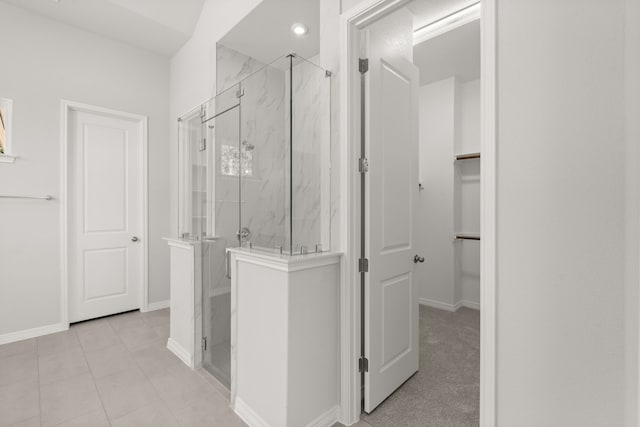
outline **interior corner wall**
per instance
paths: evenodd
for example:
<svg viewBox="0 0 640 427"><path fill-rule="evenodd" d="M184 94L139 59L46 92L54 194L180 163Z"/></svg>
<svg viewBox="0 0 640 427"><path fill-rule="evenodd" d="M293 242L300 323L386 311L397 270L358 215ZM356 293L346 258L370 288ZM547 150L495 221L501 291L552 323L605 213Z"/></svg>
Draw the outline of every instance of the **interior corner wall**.
<svg viewBox="0 0 640 427"><path fill-rule="evenodd" d="M455 140L456 93L457 81L453 77L421 87L419 97L419 180L425 188L419 194L420 217L419 222L420 252L426 261L415 272L421 286L420 303L453 311L455 305L454 254L453 240L454 228L454 165L453 161Z"/></svg>
<svg viewBox="0 0 640 427"><path fill-rule="evenodd" d="M9 36L5 43L0 43L0 96L13 99L13 152L18 158L14 164L0 164L0 194L53 195L53 201L31 201L5 200L0 203L0 336L61 323L61 234L60 230L61 182L61 99L149 116L149 236L149 302L168 300L168 251L161 239L169 233L169 201L165 194L170 181L166 173L170 155L167 119L169 115L169 64L167 58L63 24L0 1L0 29Z"/></svg>
<svg viewBox="0 0 640 427"><path fill-rule="evenodd" d="M624 317L625 201L624 72L625 0L573 0L562 2L551 0L497 0L497 250L496 413L498 426L602 426L623 425L625 332Z"/></svg>

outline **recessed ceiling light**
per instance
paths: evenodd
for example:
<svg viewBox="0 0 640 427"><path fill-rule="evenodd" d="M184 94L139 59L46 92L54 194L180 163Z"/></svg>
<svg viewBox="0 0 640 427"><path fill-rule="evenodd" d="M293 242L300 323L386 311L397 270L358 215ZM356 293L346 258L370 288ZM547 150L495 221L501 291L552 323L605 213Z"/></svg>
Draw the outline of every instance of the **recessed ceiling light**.
<svg viewBox="0 0 640 427"><path fill-rule="evenodd" d="M309 30L307 26L305 24L301 23L294 23L291 28L291 31L295 34L299 36L302 36L307 34Z"/></svg>

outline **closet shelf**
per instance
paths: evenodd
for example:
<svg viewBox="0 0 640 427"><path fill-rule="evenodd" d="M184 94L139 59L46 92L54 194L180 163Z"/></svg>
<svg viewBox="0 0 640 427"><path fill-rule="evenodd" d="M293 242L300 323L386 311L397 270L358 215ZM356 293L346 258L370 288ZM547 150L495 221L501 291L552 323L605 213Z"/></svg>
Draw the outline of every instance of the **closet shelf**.
<svg viewBox="0 0 640 427"><path fill-rule="evenodd" d="M457 233L459 234L455 234L455 240L475 240L479 241L480 240L480 236L479 234L465 233Z"/></svg>
<svg viewBox="0 0 640 427"><path fill-rule="evenodd" d="M474 152L476 153L467 153L459 154L455 155L455 159L456 161L461 160L475 159L479 159L480 157L480 153L478 152Z"/></svg>

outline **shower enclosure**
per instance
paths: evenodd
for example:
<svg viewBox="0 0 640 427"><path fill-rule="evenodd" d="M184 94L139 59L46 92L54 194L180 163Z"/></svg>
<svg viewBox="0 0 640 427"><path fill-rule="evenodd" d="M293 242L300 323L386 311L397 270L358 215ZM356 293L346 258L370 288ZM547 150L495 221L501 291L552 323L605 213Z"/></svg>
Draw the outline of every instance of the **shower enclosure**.
<svg viewBox="0 0 640 427"><path fill-rule="evenodd" d="M230 383L230 336L231 294L226 249L232 247L244 247L256 251L266 251L284 256L296 256L330 250L331 181L330 176L331 98L331 73L295 54L288 54L267 65L252 63L255 69L179 119L180 155L180 190L179 233L181 238L196 242L200 245L201 265L196 269L202 280L202 308L203 366L228 387Z"/></svg>

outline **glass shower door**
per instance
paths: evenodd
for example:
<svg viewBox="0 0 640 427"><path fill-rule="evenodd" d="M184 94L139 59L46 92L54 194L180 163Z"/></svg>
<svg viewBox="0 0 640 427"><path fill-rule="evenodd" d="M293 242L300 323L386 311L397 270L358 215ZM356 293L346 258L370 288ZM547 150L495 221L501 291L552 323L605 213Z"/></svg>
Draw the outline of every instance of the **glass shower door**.
<svg viewBox="0 0 640 427"><path fill-rule="evenodd" d="M207 179L210 188L207 221L212 231L202 242L203 308L203 336L206 341L203 354L203 367L207 370L226 386L230 388L230 356L231 282L226 267L226 248L238 246L238 232L240 213L238 172L240 165L239 155L240 145L240 109L239 86L234 86L217 96L207 104L207 114L204 120L204 130L206 135L208 172Z"/></svg>

